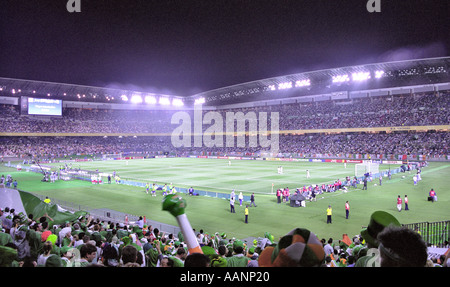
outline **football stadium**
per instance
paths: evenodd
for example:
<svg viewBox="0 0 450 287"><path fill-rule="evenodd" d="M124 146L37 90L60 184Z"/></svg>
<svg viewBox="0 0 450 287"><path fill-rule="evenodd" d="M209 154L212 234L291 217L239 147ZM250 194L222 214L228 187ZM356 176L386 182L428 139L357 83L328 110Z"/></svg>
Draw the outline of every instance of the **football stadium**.
<svg viewBox="0 0 450 287"><path fill-rule="evenodd" d="M450 57L444 56L323 68L235 83L183 96L139 89L6 77L0 77L0 131L1 181L0 190L2 266L125 266L148 267L173 266L252 267L289 266L447 266L450 232L449 193L450 151Z"/></svg>

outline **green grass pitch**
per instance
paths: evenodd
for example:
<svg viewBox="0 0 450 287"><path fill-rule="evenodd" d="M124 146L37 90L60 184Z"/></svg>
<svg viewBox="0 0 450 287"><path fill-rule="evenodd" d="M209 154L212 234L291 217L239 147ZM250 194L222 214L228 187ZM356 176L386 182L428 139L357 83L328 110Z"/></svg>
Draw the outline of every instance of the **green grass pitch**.
<svg viewBox="0 0 450 287"><path fill-rule="evenodd" d="M367 226L371 213L377 210L384 210L396 216L401 223L432 222L450 219L450 190L448 192L450 164L433 162L422 170L422 180L414 187L412 179L414 172L394 174L391 180L385 179L380 187L377 179L370 183L367 191L361 189L361 185L356 189L350 188L347 194L341 191L319 195L316 202L306 202L306 207L290 207L287 203L277 204L275 193L277 188L288 187L292 193L296 188L305 185L327 183L354 175L354 164L348 164L346 169L342 163L282 162L278 161L233 160L230 167L227 160L217 159L172 158L154 158L156 159L82 162L73 163L73 167L104 172L116 172L123 179L132 179L136 181L163 184L173 183L175 187L193 187L197 190L213 191L229 194L233 188L237 194L242 190L245 196L255 192L257 207L249 208L249 224L244 223L244 207L236 203L236 213L230 214L229 200L202 196L191 197L185 196L187 203L186 213L193 227L209 233L224 232L237 238L259 237L270 231L277 239L296 227L304 227L316 233L319 238L342 238L342 234L346 233L350 236L358 234L363 226ZM163 198L159 190L157 198L145 193L144 188L116 184L108 184L94 185L89 182L75 180L66 182L46 183L40 181L42 175L30 172L18 172L13 169L2 166L0 172L5 175L9 173L18 180L20 189L87 206L93 209L104 208L135 215L144 215L149 219L168 224L177 225L176 220L167 212L161 210L161 202ZM408 194L410 211L397 212L396 201L398 194L403 198ZM432 187L437 191L438 201L433 203L427 201L428 192ZM326 209L329 204L333 209L333 224L326 224ZM345 219L344 204L348 199L350 206L350 219ZM279 175L276 168L283 165L284 173ZM389 165L380 165L380 170L387 170ZM310 171L311 179L306 179L306 170ZM399 167L391 164L391 169ZM272 182L274 186L272 195Z"/></svg>

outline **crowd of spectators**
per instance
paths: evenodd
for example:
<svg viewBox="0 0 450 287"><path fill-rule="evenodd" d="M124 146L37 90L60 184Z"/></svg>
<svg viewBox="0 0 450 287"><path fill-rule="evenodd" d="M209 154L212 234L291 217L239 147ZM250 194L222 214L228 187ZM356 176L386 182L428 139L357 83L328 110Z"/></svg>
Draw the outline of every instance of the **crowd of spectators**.
<svg viewBox="0 0 450 287"><path fill-rule="evenodd" d="M320 102L297 103L289 104L215 110L225 118L226 112L256 112L279 112L280 118L279 124L280 130L336 129L345 128L386 127L401 126L450 125L450 94L442 92L438 95L432 93L364 98L348 100L332 100ZM174 127L171 123L172 115L178 110L132 110L63 108L63 117L41 117L21 115L18 106L4 105L0 107L0 132L43 133L171 133ZM185 110L191 116L193 120L193 110ZM203 114L209 111L204 109Z"/></svg>
<svg viewBox="0 0 450 287"><path fill-rule="evenodd" d="M141 216L138 221L128 225L94 219L90 216L82 217L72 222L68 222L58 225L51 224L51 218L47 216L35 219L31 213L27 216L15 213L14 209L6 208L0 211L1 228L0 233L0 267L35 267L39 266L52 267L260 267L283 266L334 267L363 267L394 266L417 267L450 267L449 255L430 256L419 232L402 227L392 215L381 211L374 212L371 217L368 228L373 224L377 224L376 234L365 229L350 239L345 233L341 239L319 239L313 232L303 228L297 228L278 239L267 232L252 241L248 241L234 238L228 239L226 234L217 232L210 235L202 230L195 232L203 253L189 253L182 233L174 234L166 234L145 223ZM371 261L371 247L379 250L380 257ZM304 241L298 240L294 235L303 237ZM287 248L293 245L298 247Z"/></svg>
<svg viewBox="0 0 450 287"><path fill-rule="evenodd" d="M24 158L30 155L41 159L59 158L80 155L85 155L101 157L102 154L153 155L167 153L182 156L192 154L234 155L241 156L259 156L264 149L260 147L250 147L247 143L246 147L226 147L224 142L224 147L194 147L193 141L190 147L184 147L174 148L170 136L148 136L126 137L120 138L116 136L99 137L45 137L0 137L0 157L5 158L11 157ZM449 148L450 136L448 132L426 132L422 133L392 133L386 134L382 133L368 134L336 134L326 135L322 134L306 135L279 135L279 148L280 156L309 157L331 157L350 158L355 154L365 155L369 154L373 156L380 155L384 158L399 155L424 155L428 158L440 158L450 154Z"/></svg>
<svg viewBox="0 0 450 287"><path fill-rule="evenodd" d="M24 133L24 136L14 136L0 137L0 157L21 157L28 155L43 157L67 156L79 154L145 153L171 152L178 154L196 154L203 153L254 155L264 149L259 146L253 147L248 144L250 138L246 137L246 147L225 147L225 138L223 147L194 147L193 136L189 147L174 148L170 137L177 126L170 123L175 110L131 110L63 108L63 117L48 117L21 115L18 106L3 104L0 108L0 132ZM279 131L378 127L440 125L448 125L450 121L450 96L446 91L438 94L430 93L315 102L217 110L225 120L227 112L256 112L279 112ZM295 156L310 156L319 155L332 156L353 154L392 155L400 154L413 155L425 155L429 157L440 157L448 155L449 132L430 132L401 131L390 133L366 133L360 132L333 134L322 133L294 134L280 133L279 148L280 153L291 153ZM48 133L48 136L31 137L25 133ZM188 109L187 113L193 118L194 111ZM117 135L122 133L135 136L122 137ZM56 133L65 133L69 136L53 135ZM270 114L268 114L268 129L270 129ZM204 123L203 130L210 126ZM222 131L226 131L226 120ZM203 109L203 114L209 112Z"/></svg>

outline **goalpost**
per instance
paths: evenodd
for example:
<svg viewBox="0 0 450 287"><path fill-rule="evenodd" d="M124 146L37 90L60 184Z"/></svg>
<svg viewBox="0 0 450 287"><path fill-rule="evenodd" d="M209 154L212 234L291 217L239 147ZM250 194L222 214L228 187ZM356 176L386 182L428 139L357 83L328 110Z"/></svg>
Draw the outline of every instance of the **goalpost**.
<svg viewBox="0 0 450 287"><path fill-rule="evenodd" d="M358 177L364 176L364 174L369 173L375 174L379 173L379 163L374 163L370 161L368 161L363 163L357 164L355 166L355 176Z"/></svg>
<svg viewBox="0 0 450 287"><path fill-rule="evenodd" d="M110 160L116 158L122 158L122 153L119 153L115 154L103 154L102 156L102 160Z"/></svg>

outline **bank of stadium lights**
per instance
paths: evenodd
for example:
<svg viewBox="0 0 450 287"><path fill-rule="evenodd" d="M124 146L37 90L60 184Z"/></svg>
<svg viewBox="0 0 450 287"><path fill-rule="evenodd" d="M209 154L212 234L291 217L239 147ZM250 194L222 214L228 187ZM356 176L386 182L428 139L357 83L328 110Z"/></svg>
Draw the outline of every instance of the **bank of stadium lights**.
<svg viewBox="0 0 450 287"><path fill-rule="evenodd" d="M447 72L445 68L443 66L440 66L436 67L424 67L424 74L434 74L445 73Z"/></svg>
<svg viewBox="0 0 450 287"><path fill-rule="evenodd" d="M278 85L278 90L283 90L292 88L293 86L292 82L284 82L279 84Z"/></svg>
<svg viewBox="0 0 450 287"><path fill-rule="evenodd" d="M200 98L195 99L194 104L195 105L200 105L205 103L205 98L202 97Z"/></svg>
<svg viewBox="0 0 450 287"><path fill-rule="evenodd" d="M145 97L145 103L150 104L156 104L157 102L157 101L156 97L148 95L146 96Z"/></svg>
<svg viewBox="0 0 450 287"><path fill-rule="evenodd" d="M143 100L141 96L139 95L132 95L131 100L130 98L131 103L138 104L143 102Z"/></svg>
<svg viewBox="0 0 450 287"><path fill-rule="evenodd" d="M275 91L276 90L276 86L274 85L270 85L266 88L271 91Z"/></svg>
<svg viewBox="0 0 450 287"><path fill-rule="evenodd" d="M302 87L309 86L311 85L310 80L311 79L306 79L304 80L299 80L295 82L295 87Z"/></svg>
<svg viewBox="0 0 450 287"><path fill-rule="evenodd" d="M334 83L338 83L349 82L350 80L349 76L346 74L342 75L340 75L334 76L332 78L332 82Z"/></svg>
<svg viewBox="0 0 450 287"><path fill-rule="evenodd" d="M21 89L17 89L16 91L16 89L12 89L11 93L12 91L12 94L21 93Z"/></svg>
<svg viewBox="0 0 450 287"><path fill-rule="evenodd" d="M305 79L303 80L298 80L294 82L290 81L280 83L276 85L274 84L266 86L266 88L265 89L269 91L281 90L285 90L295 88L306 87L311 85L310 79Z"/></svg>
<svg viewBox="0 0 450 287"><path fill-rule="evenodd" d="M170 105L170 99L166 97L160 97L159 100L159 104L162 105Z"/></svg>
<svg viewBox="0 0 450 287"><path fill-rule="evenodd" d="M386 73L385 72L381 70L377 70L376 72L375 70L375 78L380 79L378 78L384 77L382 76Z"/></svg>
<svg viewBox="0 0 450 287"><path fill-rule="evenodd" d="M352 76L352 80L355 81L364 81L370 79L370 72L356 72L358 73L353 73Z"/></svg>
<svg viewBox="0 0 450 287"><path fill-rule="evenodd" d="M353 81L354 82L360 82L368 80L372 77L371 76L370 72L356 72L351 74L351 78L348 74L337 75L332 77L332 82L335 83L341 83ZM375 76L375 78L379 78L385 73L382 71L376 71Z"/></svg>
<svg viewBox="0 0 450 287"><path fill-rule="evenodd" d="M144 102L147 104L149 104L153 105L158 103L161 105L167 106L171 105L176 106L183 106L184 104L182 100L180 99L174 99L172 100L168 97L162 97L162 96L158 98L157 97L152 95L148 95L142 96L137 94L133 94L130 98L126 95L121 95L121 97L122 101L127 102L129 101L134 104L140 104Z"/></svg>
<svg viewBox="0 0 450 287"><path fill-rule="evenodd" d="M172 105L175 106L184 106L184 104L182 100L180 99L176 99L176 98L172 100Z"/></svg>

